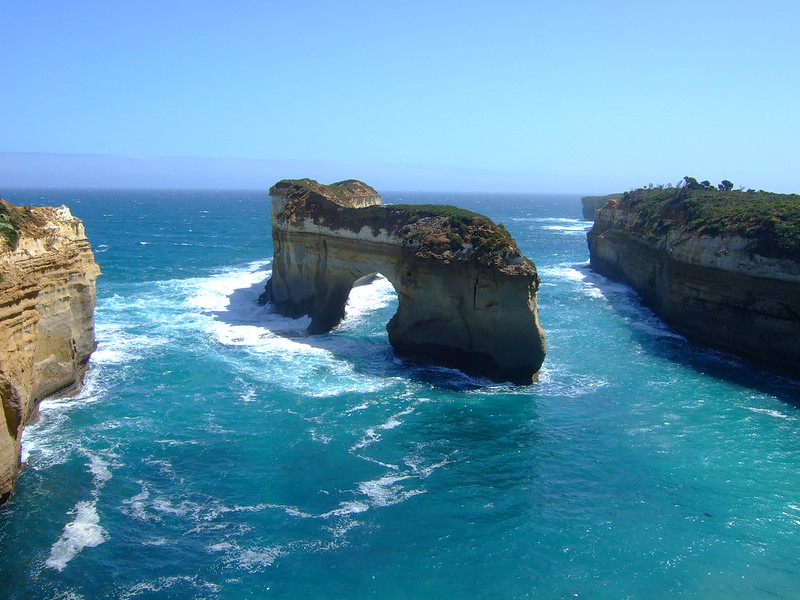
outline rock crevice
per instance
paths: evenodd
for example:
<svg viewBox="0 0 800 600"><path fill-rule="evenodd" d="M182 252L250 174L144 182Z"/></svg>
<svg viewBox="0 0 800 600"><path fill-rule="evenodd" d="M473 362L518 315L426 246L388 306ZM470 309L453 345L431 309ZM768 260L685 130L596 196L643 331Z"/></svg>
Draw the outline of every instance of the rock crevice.
<svg viewBox="0 0 800 600"><path fill-rule="evenodd" d="M351 181L324 187L310 180L285 180L272 187L272 231L275 254L272 275L262 296L278 313L288 317L311 316L309 334L327 333L342 321L351 287L360 279L379 272L393 284L398 296L398 310L387 325L389 340L398 355L421 361L452 367L497 380L525 384L534 380L545 356L544 336L539 323L537 307L538 274L533 263L521 255L509 233L483 216L453 207L381 205L377 192L366 184Z"/></svg>

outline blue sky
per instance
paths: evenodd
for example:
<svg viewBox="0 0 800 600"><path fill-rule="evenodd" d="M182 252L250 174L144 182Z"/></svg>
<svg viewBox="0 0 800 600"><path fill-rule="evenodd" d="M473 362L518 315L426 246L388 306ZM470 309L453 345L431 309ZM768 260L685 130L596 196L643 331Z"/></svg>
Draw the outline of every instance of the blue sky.
<svg viewBox="0 0 800 600"><path fill-rule="evenodd" d="M0 188L30 185L97 185L147 187L267 187L279 178L308 176L325 182L354 176L382 189L406 189L605 193L652 183L678 182L684 175L781 192L799 192L800 89L800 4L792 1L558 1L339 1L117 2L44 0L11 3L3 8L3 57L0 61Z"/></svg>

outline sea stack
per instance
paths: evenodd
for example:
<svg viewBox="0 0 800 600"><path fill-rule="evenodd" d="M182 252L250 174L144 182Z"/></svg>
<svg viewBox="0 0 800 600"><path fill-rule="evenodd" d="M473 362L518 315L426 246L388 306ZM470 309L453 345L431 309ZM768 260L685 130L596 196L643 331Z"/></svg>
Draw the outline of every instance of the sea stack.
<svg viewBox="0 0 800 600"><path fill-rule="evenodd" d="M735 354L754 363L800 379L800 196L736 190L726 180L715 189L709 183L687 178L681 187L643 188L627 192L619 200L612 200L597 211L593 228L588 233L591 266L597 272L629 284L666 323L693 342Z"/></svg>
<svg viewBox="0 0 800 600"><path fill-rule="evenodd" d="M336 327L345 316L345 305L352 286L359 279L378 273L390 280L398 295L398 310L387 325L389 341L397 355L425 363L447 366L494 380L525 384L535 381L546 352L545 338L538 319L537 298L539 279L534 263L521 254L510 233L483 215L450 206L428 205L383 205L376 190L354 179L325 186L309 179L279 181L269 190L272 200L273 272L262 297L279 314L290 317L311 316L309 334L322 334Z"/></svg>
<svg viewBox="0 0 800 600"><path fill-rule="evenodd" d="M35 419L37 403L46 396L73 393L79 390L92 352L95 348L94 313L96 294L95 281L100 273L80 220L72 216L68 208L34 207L20 208L0 199L0 398L3 410L0 414L0 503L6 501L12 492L20 467L20 443L24 427Z"/></svg>

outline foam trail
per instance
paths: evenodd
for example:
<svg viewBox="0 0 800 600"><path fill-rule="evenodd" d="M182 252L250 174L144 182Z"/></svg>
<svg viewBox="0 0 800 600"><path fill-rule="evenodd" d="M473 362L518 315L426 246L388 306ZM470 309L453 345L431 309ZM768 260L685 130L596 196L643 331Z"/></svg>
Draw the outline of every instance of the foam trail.
<svg viewBox="0 0 800 600"><path fill-rule="evenodd" d="M76 516L74 520L66 525L60 538L52 546L49 558L44 562L47 567L62 571L71 560L85 547L95 547L107 541L108 537L107 533L99 524L100 520L95 501L83 501L76 504L74 508Z"/></svg>
<svg viewBox="0 0 800 600"><path fill-rule="evenodd" d="M413 496L423 494L425 490L419 489L415 489L407 490L396 484L412 477L409 475L400 475L396 476L388 475L375 480L366 481L359 483L359 491L363 494L368 497L372 505L378 507L385 507L400 503Z"/></svg>
<svg viewBox="0 0 800 600"><path fill-rule="evenodd" d="M375 391L386 385L384 381L360 375L349 361L338 358L348 354L347 348L355 344L352 340L335 337L316 339L314 344L309 344L305 331L310 321L308 317L290 319L271 312L270 307L258 305L258 297L263 291L267 272L261 263L255 263L247 269L228 270L206 279L191 280L185 284L186 303L198 319L193 325L203 330L215 340L226 346L236 346L275 365L268 373L297 374L280 378L282 386L287 386L301 393L318 397L335 396L350 390ZM378 276L370 284L354 287L347 310L348 316L341 329L354 326L374 311L391 303L396 297L393 287L385 278ZM249 373L253 367L245 361L238 361L235 366ZM316 369L325 376L315 379L306 377L310 369ZM257 373L251 373L260 380L264 378L264 369L259 365ZM373 351L370 346L356 348L362 351Z"/></svg>
<svg viewBox="0 0 800 600"><path fill-rule="evenodd" d="M112 478L112 473L108 467L108 463L101 458L94 455L88 455L90 462L89 467L94 479L95 485L97 488L101 487Z"/></svg>

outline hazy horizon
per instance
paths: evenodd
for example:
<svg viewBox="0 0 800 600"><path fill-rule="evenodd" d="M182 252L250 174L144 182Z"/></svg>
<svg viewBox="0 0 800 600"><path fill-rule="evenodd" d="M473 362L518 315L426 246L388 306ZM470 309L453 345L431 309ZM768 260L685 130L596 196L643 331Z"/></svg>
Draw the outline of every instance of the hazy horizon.
<svg viewBox="0 0 800 600"><path fill-rule="evenodd" d="M437 192L472 193L606 195L649 185L680 184L682 177L676 177L671 180L625 183L620 180L574 176L557 177L552 175L459 168L439 169L418 165L362 164L305 160L229 159L202 157L107 156L101 155L0 152L0 198L4 189L150 189L201 190L266 190L281 179L311 178L326 184L347 179L359 179L383 192ZM765 191L780 193L798 193L791 189L773 189ZM735 187L756 187L734 181Z"/></svg>
<svg viewBox="0 0 800 600"><path fill-rule="evenodd" d="M618 187L610 179L605 185L579 177L558 179L554 176L543 175L537 178L530 174L465 168L438 169L419 165L409 165L302 160L228 159L197 157L102 156L98 155L0 152L0 181L6 189L43 188L174 189L267 189L281 179L311 178L325 184L346 179L359 179L380 190L389 191L508 193L607 193L637 186Z"/></svg>
<svg viewBox="0 0 800 600"><path fill-rule="evenodd" d="M750 2L713 0L653 4L634 2L544 4L519 0L498 3L410 2L395 6L347 0L333 4L301 1L285 5L244 0L228 5L181 0L159 5L124 5L78 0L72 3L14 3L4 13L4 43L11 53L0 74L0 187L76 187L261 188L284 178L309 177L325 183L346 178L360 179L379 189L524 192L607 193L653 184L675 183L685 176L779 192L800 192L796 163L800 124L796 109L800 80L794 61L800 53L800 40L794 31L800 5L772 0L754 10Z"/></svg>

